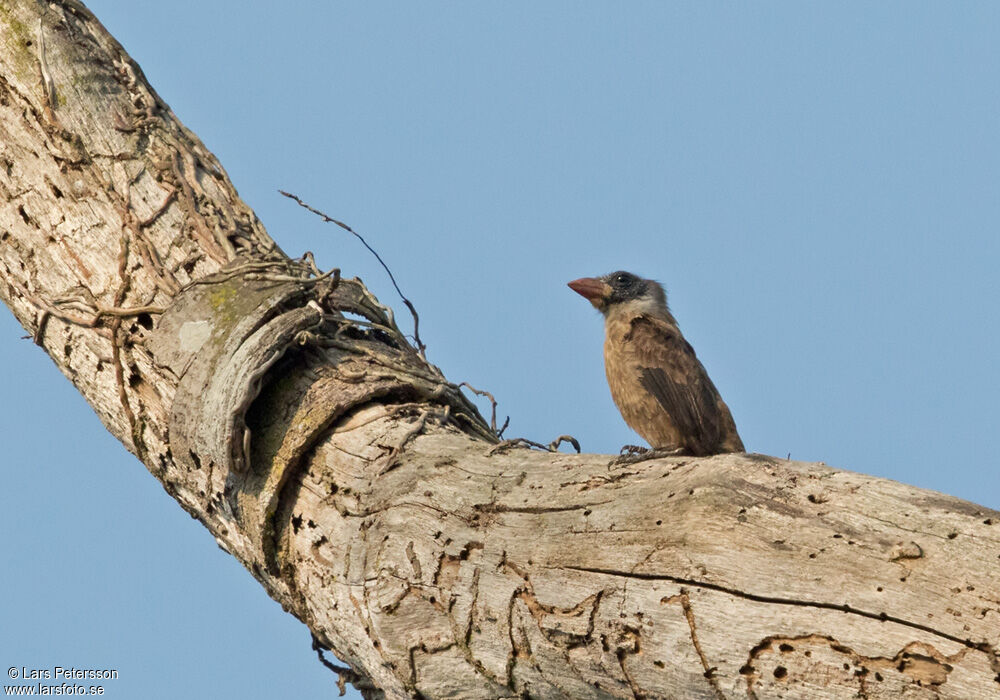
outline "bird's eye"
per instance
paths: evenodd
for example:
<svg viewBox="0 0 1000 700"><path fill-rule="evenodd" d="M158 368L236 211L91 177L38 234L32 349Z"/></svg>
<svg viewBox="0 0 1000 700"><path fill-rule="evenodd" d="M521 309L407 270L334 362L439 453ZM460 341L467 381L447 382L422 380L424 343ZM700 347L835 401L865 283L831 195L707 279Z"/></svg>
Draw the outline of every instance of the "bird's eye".
<svg viewBox="0 0 1000 700"><path fill-rule="evenodd" d="M625 274L620 274L616 276L615 281L618 284L623 286L627 285L630 281L629 275Z"/></svg>

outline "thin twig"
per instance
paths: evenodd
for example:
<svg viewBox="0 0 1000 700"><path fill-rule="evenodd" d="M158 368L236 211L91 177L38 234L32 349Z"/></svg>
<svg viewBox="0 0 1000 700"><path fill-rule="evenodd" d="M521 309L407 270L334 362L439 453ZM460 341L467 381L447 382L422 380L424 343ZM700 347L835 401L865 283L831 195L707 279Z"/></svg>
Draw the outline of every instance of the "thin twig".
<svg viewBox="0 0 1000 700"><path fill-rule="evenodd" d="M316 264L314 256L311 251L307 251L302 255L301 259L304 264L308 265L310 269L314 276L318 277L322 274Z"/></svg>
<svg viewBox="0 0 1000 700"><path fill-rule="evenodd" d="M557 449L564 441L572 445L578 454L582 451L579 443L572 435L560 435L548 445L550 451L557 451Z"/></svg>
<svg viewBox="0 0 1000 700"><path fill-rule="evenodd" d="M364 319L357 319L325 313L324 318L337 324L362 328L367 328L385 333L391 337L404 345L406 344L405 337L395 328Z"/></svg>
<svg viewBox="0 0 1000 700"><path fill-rule="evenodd" d="M358 238L361 242L375 257L387 273L395 289L413 317L414 321L414 340L416 344L418 353L423 357L425 353L425 346L420 339L419 332L419 316L414 306L408 298L403 294L390 269L380 256L367 242L362 236L346 224L309 205L296 195L279 189L280 194L294 200L298 204L312 213L318 216L326 222L333 223Z"/></svg>
<svg viewBox="0 0 1000 700"><path fill-rule="evenodd" d="M507 452L509 449L517 447L526 448L533 448L544 451L551 452L548 446L525 438L513 438L504 440L491 448L487 453L488 456Z"/></svg>
<svg viewBox="0 0 1000 700"><path fill-rule="evenodd" d="M377 475L381 476L394 469L399 465L398 458L407 444L422 432L425 428L429 418L437 418L441 425L446 424L450 418L450 406L445 406L444 410L440 412L434 412L426 410L422 411L416 422L401 438L397 444L392 446L389 453L386 457L385 464Z"/></svg>
<svg viewBox="0 0 1000 700"><path fill-rule="evenodd" d="M520 437L504 440L494 446L487 452L487 456L492 456L499 453L503 453L512 448L518 447L522 448L535 449L548 452L556 452L559 445L563 442L567 442L573 445L577 452L580 452L579 442L571 436L567 435L562 435L557 438L548 444L544 444Z"/></svg>
<svg viewBox="0 0 1000 700"><path fill-rule="evenodd" d="M192 226L201 236L206 245L205 250L218 262L225 265L236 257L235 249L226 236L216 226L210 231L196 207L197 199L193 189L186 177L186 172L180 153L175 152L169 162L177 185L181 190L182 196L177 201L185 211ZM216 249L212 251L210 243L215 245Z"/></svg>
<svg viewBox="0 0 1000 700"><path fill-rule="evenodd" d="M143 314L161 314L166 311L166 307L151 305L127 308L117 307L98 307L95 317L98 318L108 316L124 318L137 316Z"/></svg>
<svg viewBox="0 0 1000 700"><path fill-rule="evenodd" d="M346 692L346 682L354 682L358 679L358 675L352 669L334 664L325 658L323 654L324 647L318 638L314 634L312 637L312 648L317 654L318 659L326 668L338 675L337 684L340 696L344 696Z"/></svg>
<svg viewBox="0 0 1000 700"><path fill-rule="evenodd" d="M184 291L197 285L215 284L242 275L248 279L258 281L289 282L297 282L307 286L332 277L338 282L340 278L340 270L335 268L317 277L300 277L290 274L278 274L265 271L278 267L288 270L288 266L285 261L267 261L246 263L190 281L180 289Z"/></svg>
<svg viewBox="0 0 1000 700"><path fill-rule="evenodd" d="M103 328L96 328L99 320L97 317L89 318L84 318L63 312L30 293L25 286L12 276L8 275L4 280L16 289L23 299L35 306L37 310L46 312L52 317L72 325L90 328L95 328L96 332L105 337L111 338L110 332ZM32 339L34 336L23 336L27 339Z"/></svg>
<svg viewBox="0 0 1000 700"><path fill-rule="evenodd" d="M476 395L487 397L491 403L491 418L490 427L493 432L497 434L496 419L497 402L492 394L487 391L477 389L467 382L462 382L457 386L462 387L466 387Z"/></svg>
<svg viewBox="0 0 1000 700"><path fill-rule="evenodd" d="M140 228L144 228L149 226L156 221L159 216L164 213L173 201L177 194L177 189L175 188L169 191L161 205L147 217L138 222Z"/></svg>

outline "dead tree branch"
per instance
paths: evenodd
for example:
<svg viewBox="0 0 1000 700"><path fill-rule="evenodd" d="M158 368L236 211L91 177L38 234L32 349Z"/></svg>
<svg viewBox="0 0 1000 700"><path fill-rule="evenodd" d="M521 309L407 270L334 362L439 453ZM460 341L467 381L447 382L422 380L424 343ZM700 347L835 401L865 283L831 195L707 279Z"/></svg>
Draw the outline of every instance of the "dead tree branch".
<svg viewBox="0 0 1000 700"><path fill-rule="evenodd" d="M266 589L350 669L330 664L369 698L956 698L987 698L1000 694L1000 513L946 496L827 467L752 455L654 459L611 470L607 456L554 452L558 444L508 451L497 449L496 421L485 422L469 399L421 355L402 340L390 313L358 280L318 271L309 257L292 261L278 249L205 146L175 118L128 55L77 0L6 4L0 46L0 187L9 205L0 209L0 297L81 392L109 429Z"/></svg>

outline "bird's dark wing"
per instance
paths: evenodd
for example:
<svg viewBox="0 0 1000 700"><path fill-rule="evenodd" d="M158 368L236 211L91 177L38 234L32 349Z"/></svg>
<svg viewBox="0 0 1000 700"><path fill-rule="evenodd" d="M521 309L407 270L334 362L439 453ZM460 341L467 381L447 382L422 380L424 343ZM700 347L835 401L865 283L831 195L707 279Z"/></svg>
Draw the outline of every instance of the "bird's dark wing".
<svg viewBox="0 0 1000 700"><path fill-rule="evenodd" d="M685 340L676 326L668 322L646 316L637 316L632 322L629 337L636 351L642 388L651 394L672 420L687 444L685 446L695 454L707 454L715 450L719 442L723 419L720 413L720 403L725 408L716 389L689 343Z"/></svg>

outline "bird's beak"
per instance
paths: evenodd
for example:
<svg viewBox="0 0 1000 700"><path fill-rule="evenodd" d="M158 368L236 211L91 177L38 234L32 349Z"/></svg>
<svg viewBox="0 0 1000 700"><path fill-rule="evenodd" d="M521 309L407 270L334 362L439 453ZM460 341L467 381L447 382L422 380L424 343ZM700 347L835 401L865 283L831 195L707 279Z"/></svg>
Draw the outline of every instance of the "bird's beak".
<svg viewBox="0 0 1000 700"><path fill-rule="evenodd" d="M568 285L571 289L590 301L595 307L601 308L607 298L611 295L612 291L611 286L599 279L595 278L581 278L569 282Z"/></svg>

